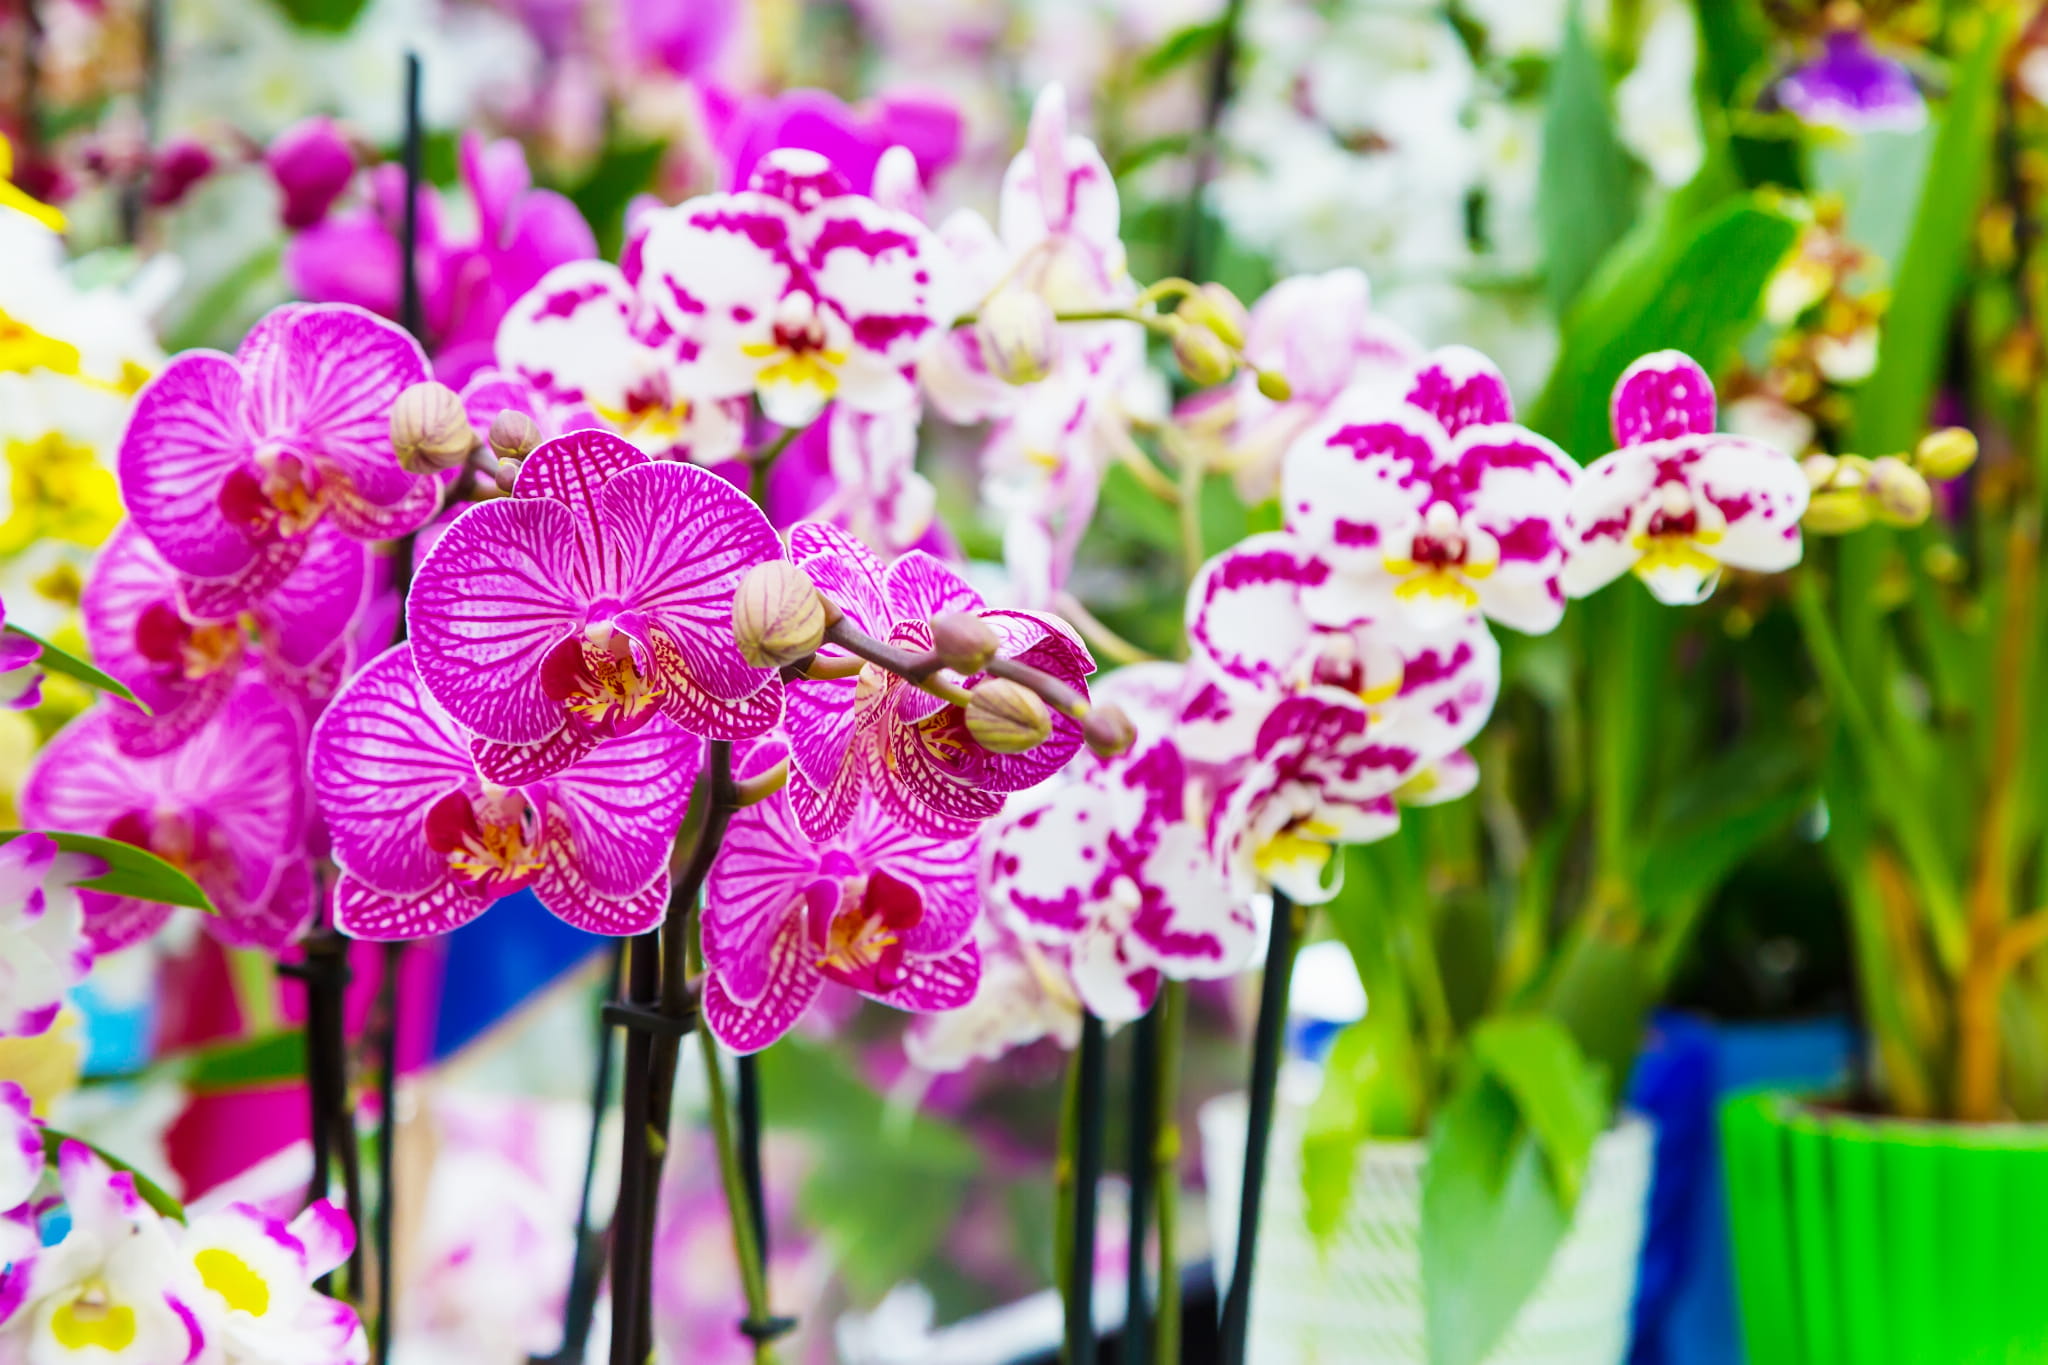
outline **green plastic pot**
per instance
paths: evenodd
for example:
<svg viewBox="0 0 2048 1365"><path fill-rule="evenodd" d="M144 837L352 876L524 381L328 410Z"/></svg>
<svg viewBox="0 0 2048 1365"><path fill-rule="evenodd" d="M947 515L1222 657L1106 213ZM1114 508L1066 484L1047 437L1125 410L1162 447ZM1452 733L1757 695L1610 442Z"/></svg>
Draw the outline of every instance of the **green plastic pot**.
<svg viewBox="0 0 2048 1365"><path fill-rule="evenodd" d="M2048 1126L1947 1124L1876 1118L1828 1110L1803 1097L1765 1092L1731 1098L1721 1115L1736 1271L1748 1365L2048 1365Z"/></svg>

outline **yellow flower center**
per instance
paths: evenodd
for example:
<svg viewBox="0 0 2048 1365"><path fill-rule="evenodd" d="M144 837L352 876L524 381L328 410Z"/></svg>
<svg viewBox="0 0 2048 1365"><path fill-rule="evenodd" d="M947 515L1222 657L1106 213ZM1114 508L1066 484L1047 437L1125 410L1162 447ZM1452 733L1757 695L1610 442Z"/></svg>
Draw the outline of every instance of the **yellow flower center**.
<svg viewBox="0 0 2048 1365"><path fill-rule="evenodd" d="M225 1249L207 1248L193 1256L193 1264L206 1287L220 1296L231 1311L239 1311L261 1318L269 1310L271 1293L263 1279L239 1256Z"/></svg>
<svg viewBox="0 0 2048 1365"><path fill-rule="evenodd" d="M104 1281L93 1280L86 1283L77 1297L57 1308L51 1317L50 1330L57 1344L71 1351L97 1347L109 1352L123 1351L135 1342L137 1334L134 1311L130 1307L110 1302Z"/></svg>
<svg viewBox="0 0 2048 1365"><path fill-rule="evenodd" d="M52 430L32 439L10 439L5 447L11 508L0 528L0 554L14 554L43 539L60 539L89 548L102 544L120 519L121 509L115 475L101 463L93 448Z"/></svg>

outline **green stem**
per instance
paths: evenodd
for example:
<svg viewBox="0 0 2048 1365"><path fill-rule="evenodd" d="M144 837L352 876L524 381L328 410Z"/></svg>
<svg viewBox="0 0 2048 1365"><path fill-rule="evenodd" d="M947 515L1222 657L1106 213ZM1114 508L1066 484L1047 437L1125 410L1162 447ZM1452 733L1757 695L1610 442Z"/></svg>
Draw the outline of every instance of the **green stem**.
<svg viewBox="0 0 2048 1365"><path fill-rule="evenodd" d="M1054 1172L1055 1217L1053 1255L1053 1282L1063 1288L1068 1284L1073 1251L1073 1190L1079 1131L1079 1051L1070 1056L1063 1081Z"/></svg>
<svg viewBox="0 0 2048 1365"><path fill-rule="evenodd" d="M279 1023L275 994L276 962L269 954L253 949L229 949L228 954L233 990L244 1034L253 1037L261 1037L278 1031Z"/></svg>
<svg viewBox="0 0 2048 1365"><path fill-rule="evenodd" d="M795 439L807 429L808 425L783 428L774 440L760 450L749 455L748 462L750 467L749 496L757 505L765 506L768 474L773 465Z"/></svg>
<svg viewBox="0 0 2048 1365"><path fill-rule="evenodd" d="M1178 1085L1185 1033L1187 990L1185 982L1168 981L1163 988L1159 1041L1159 1079L1156 1100L1155 1193L1159 1275L1153 1365L1179 1365L1181 1340L1181 1293L1176 1242L1180 1166L1183 1144L1178 1118Z"/></svg>
<svg viewBox="0 0 2048 1365"><path fill-rule="evenodd" d="M755 1234L755 1222L744 1184L733 1134L732 1114L715 1041L707 1027L697 1028L709 1089L710 1115L735 1249L740 1268L750 1320L766 1322L771 1315L766 1274ZM770 1365L775 1359L772 1341L757 1339L753 1356L758 1365Z"/></svg>

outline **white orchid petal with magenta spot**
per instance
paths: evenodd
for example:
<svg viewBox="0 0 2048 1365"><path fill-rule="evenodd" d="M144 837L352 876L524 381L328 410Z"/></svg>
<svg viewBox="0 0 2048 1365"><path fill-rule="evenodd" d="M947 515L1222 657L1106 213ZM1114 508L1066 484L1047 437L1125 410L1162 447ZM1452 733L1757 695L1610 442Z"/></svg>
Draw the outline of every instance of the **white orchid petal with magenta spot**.
<svg viewBox="0 0 2048 1365"><path fill-rule="evenodd" d="M1489 358L1469 347L1456 345L1434 349L1418 368L1406 395L1406 401L1432 414L1448 434L1454 437L1466 428L1512 421L1513 405L1504 376Z"/></svg>
<svg viewBox="0 0 2048 1365"><path fill-rule="evenodd" d="M1783 572L1799 562L1802 551L1800 524L1810 498L1810 483L1798 462L1784 452L1764 444L1735 437L1719 437L1703 443L1700 461L1691 470L1692 487L1716 508L1727 526L1709 552L1729 566L1754 572Z"/></svg>
<svg viewBox="0 0 2048 1365"><path fill-rule="evenodd" d="M1714 432L1716 421L1716 397L1711 381L1698 363L1681 351L1668 350L1645 355L1630 365L1617 382L1610 405L1612 427L1617 448Z"/></svg>
<svg viewBox="0 0 2048 1365"><path fill-rule="evenodd" d="M1249 685L1276 686L1290 680L1311 646L1312 628L1302 606L1302 595L1330 579L1329 569L1302 540L1284 531L1253 535L1206 563L1189 589L1187 601L1187 630L1191 644L1232 680Z"/></svg>

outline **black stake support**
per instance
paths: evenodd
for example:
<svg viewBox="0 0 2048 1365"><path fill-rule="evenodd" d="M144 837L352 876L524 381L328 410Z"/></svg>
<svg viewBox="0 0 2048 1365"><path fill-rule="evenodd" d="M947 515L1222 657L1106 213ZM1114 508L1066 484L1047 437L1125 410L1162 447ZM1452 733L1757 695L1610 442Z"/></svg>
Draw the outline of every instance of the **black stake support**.
<svg viewBox="0 0 2048 1365"><path fill-rule="evenodd" d="M1285 895L1274 892L1272 919L1254 1043L1238 1230L1233 1269L1221 1315L1221 1359L1224 1365L1245 1365L1253 1272L1265 1173L1284 1039L1287 1000L1300 926L1298 910Z"/></svg>
<svg viewBox="0 0 2048 1365"><path fill-rule="evenodd" d="M394 1228L396 1216L397 1081L399 1045L400 975L406 945L402 942L385 943L379 994L382 1053L379 1077L378 1196L375 1239L379 1311L374 1346L374 1365L389 1365L396 1329Z"/></svg>
<svg viewBox="0 0 2048 1365"><path fill-rule="evenodd" d="M769 1257L768 1228L762 1155L762 1111L757 1055L749 1053L736 1057L737 1089L737 1139L741 1171L755 1233L755 1244L765 1270Z"/></svg>
<svg viewBox="0 0 2048 1365"><path fill-rule="evenodd" d="M1106 1037L1103 1021L1084 1012L1079 1045L1072 1242L1066 1309L1067 1365L1096 1365L1097 1349L1093 1304L1098 1187L1103 1165L1104 1132L1107 1106Z"/></svg>
<svg viewBox="0 0 2048 1365"><path fill-rule="evenodd" d="M1151 1201L1156 1181L1155 1161L1159 1074L1159 1033L1162 1004L1155 1000L1153 1007L1136 1021L1131 1033L1131 1068L1127 1169L1130 1188L1127 1263L1127 1307L1119 1361L1134 1365L1146 1365L1150 1358L1151 1300L1149 1289L1147 1247L1151 1217Z"/></svg>

